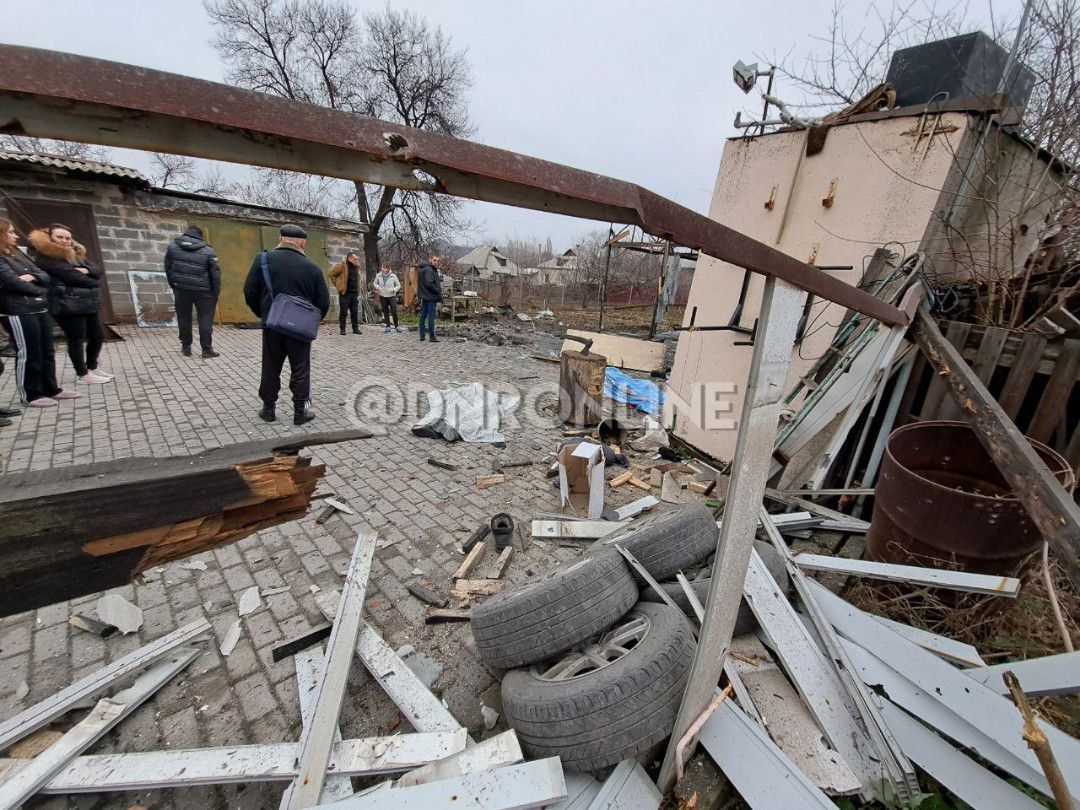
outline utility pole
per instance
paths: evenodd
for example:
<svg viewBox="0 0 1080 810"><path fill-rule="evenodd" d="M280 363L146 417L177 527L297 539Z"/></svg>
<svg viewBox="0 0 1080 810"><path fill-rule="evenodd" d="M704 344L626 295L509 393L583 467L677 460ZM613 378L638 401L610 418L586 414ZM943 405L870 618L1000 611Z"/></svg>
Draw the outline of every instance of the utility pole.
<svg viewBox="0 0 1080 810"><path fill-rule="evenodd" d="M613 223L609 223L609 237L607 241L605 264L600 287L599 315L597 331L602 333L604 318L608 279L614 234L613 229Z"/></svg>

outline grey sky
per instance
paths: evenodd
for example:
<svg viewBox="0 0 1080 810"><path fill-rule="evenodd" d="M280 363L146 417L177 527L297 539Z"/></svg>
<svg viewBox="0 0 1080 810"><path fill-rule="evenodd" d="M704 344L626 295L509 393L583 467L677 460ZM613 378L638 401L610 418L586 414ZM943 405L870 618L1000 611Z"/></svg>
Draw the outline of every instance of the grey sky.
<svg viewBox="0 0 1080 810"><path fill-rule="evenodd" d="M732 123L736 111L760 112L759 96L744 96L732 83L730 69L735 60L763 53L805 53L815 46L809 36L827 30L832 3L795 0L738 3L705 0L690 2L555 0L525 3L494 0L403 0L390 5L415 10L443 28L459 46L467 46L474 73L470 110L481 142L636 182L698 211L706 212L724 140L735 133ZM19 0L0 0L5 42L73 52L219 81L223 71L210 42L212 29L198 0L55 0L45 5ZM500 244L508 234L551 239L560 251L585 232L607 225L478 202L469 205L468 214L478 227L460 241L478 243L483 235ZM1017 15L1021 0L995 0L991 5L998 24ZM856 27L865 19L869 0L850 0L846 17ZM975 20L990 19L990 4L970 5L969 16ZM117 152L118 161L140 165L140 155ZM376 3L356 3L358 9L382 7Z"/></svg>

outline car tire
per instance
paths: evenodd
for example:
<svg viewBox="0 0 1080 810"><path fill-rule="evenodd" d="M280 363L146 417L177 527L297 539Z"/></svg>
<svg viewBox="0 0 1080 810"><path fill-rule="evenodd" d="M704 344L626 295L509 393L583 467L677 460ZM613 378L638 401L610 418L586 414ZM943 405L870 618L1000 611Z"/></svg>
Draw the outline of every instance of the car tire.
<svg viewBox="0 0 1080 810"><path fill-rule="evenodd" d="M567 650L579 642L608 628L622 617L638 599L638 586L624 560L614 551L598 550L568 565L545 573L522 587L496 595L472 609L470 625L482 660L493 669L508 669L544 660Z"/></svg>
<svg viewBox="0 0 1080 810"><path fill-rule="evenodd" d="M783 592L787 592L791 583L783 559L770 542L755 540L754 547L761 557L767 569ZM696 616L685 592L678 582L660 582L662 589L683 612L690 619L696 622ZM733 637L755 631L758 622L744 597L740 602L733 631ZM711 581L709 576L689 582L691 588L703 606L706 602ZM641 588L640 600L653 603L665 603L652 587Z"/></svg>
<svg viewBox="0 0 1080 810"><path fill-rule="evenodd" d="M704 505L691 505L674 510L662 512L641 518L624 531L617 532L598 541L593 548L613 548L616 543L631 553L657 581L670 580L679 571L699 563L716 551L719 529L712 511Z"/></svg>
<svg viewBox="0 0 1080 810"><path fill-rule="evenodd" d="M641 602L594 645L583 645L586 650L599 650L609 636L647 623L645 635L636 641L635 646L604 667L579 674L560 680L552 679L556 667L587 666L589 660L577 649L543 665L511 670L503 678L501 694L506 720L517 733L523 749L531 759L558 755L568 770L593 773L650 750L671 734L691 666L696 644L689 624L679 612L666 605Z"/></svg>

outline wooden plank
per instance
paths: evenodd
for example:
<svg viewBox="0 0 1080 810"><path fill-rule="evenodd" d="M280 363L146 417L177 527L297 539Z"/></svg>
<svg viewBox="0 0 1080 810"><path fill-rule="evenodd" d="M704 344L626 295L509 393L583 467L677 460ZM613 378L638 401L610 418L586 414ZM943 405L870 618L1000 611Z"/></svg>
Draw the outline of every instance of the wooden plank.
<svg viewBox="0 0 1080 810"><path fill-rule="evenodd" d="M499 473L482 476L476 476L476 485L478 489L483 489L500 484L505 482L506 478L504 474Z"/></svg>
<svg viewBox="0 0 1080 810"><path fill-rule="evenodd" d="M937 419L945 400L947 393L945 381L940 370L935 368L931 383L924 400L919 416L921 420ZM949 322L945 337L952 346L963 346L971 329L971 325L958 322Z"/></svg>
<svg viewBox="0 0 1080 810"><path fill-rule="evenodd" d="M609 483L612 488L616 488L629 481L630 478L634 477L634 471L629 470L613 478Z"/></svg>
<svg viewBox="0 0 1080 810"><path fill-rule="evenodd" d="M486 550L486 544L481 542L475 545L465 558L452 577L456 580L470 576L477 568Z"/></svg>
<svg viewBox="0 0 1080 810"><path fill-rule="evenodd" d="M0 494L0 617L128 584L134 575L160 564L239 540L258 530L305 515L323 468L296 454L302 446L370 437L369 431L355 430L324 434L311 434L238 444L193 455L159 458L129 458L4 476Z"/></svg>
<svg viewBox="0 0 1080 810"><path fill-rule="evenodd" d="M1017 597L1021 582L1016 578L896 564L812 554L799 554L793 559L801 569L827 572L937 588L990 595Z"/></svg>
<svg viewBox="0 0 1080 810"><path fill-rule="evenodd" d="M608 365L620 368L647 372L662 371L664 367L666 349L664 343L650 341L610 334L568 329L566 333L594 341L589 353L606 356ZM580 351L582 347L580 343L564 340L559 352Z"/></svg>
<svg viewBox="0 0 1080 810"><path fill-rule="evenodd" d="M491 561L484 573L484 578L489 579L496 580L501 578L506 570L514 553L514 548L508 545L499 555L495 560Z"/></svg>
<svg viewBox="0 0 1080 810"><path fill-rule="evenodd" d="M345 579L315 694L313 698L314 706L309 723L304 726L298 744L298 775L283 794L280 806L285 810L298 810L316 805L320 799L326 777L339 715L358 634L361 626L365 594L377 540L376 531L368 529L359 533Z"/></svg>
<svg viewBox="0 0 1080 810"><path fill-rule="evenodd" d="M1057 364L1049 379L1026 434L1039 441L1048 442L1066 414L1067 404L1074 387L1080 366L1080 339L1069 339L1064 342Z"/></svg>
<svg viewBox="0 0 1080 810"><path fill-rule="evenodd" d="M998 401L1001 407L1010 419L1016 420L1043 356L1047 342L1045 338L1032 332L1024 336L1023 341L1012 365Z"/></svg>
<svg viewBox="0 0 1080 810"><path fill-rule="evenodd" d="M429 588L417 583L406 583L407 590L415 597L421 601L438 608L444 608L448 605L448 600L440 594Z"/></svg>
<svg viewBox="0 0 1080 810"><path fill-rule="evenodd" d="M459 579L454 584L451 590L451 595L460 599L467 599L477 596L488 596L496 594L505 589L507 583L499 580L475 579Z"/></svg>
<svg viewBox="0 0 1080 810"><path fill-rule="evenodd" d="M770 277L765 282L758 324L727 496L725 518L721 527L706 604L706 613L686 688L661 769L658 786L664 794L674 785L677 746L689 727L696 721L712 700L722 672L737 613L758 523L758 510L765 490L780 413L783 407L782 398L804 294L787 284Z"/></svg>
<svg viewBox="0 0 1080 810"><path fill-rule="evenodd" d="M1042 535L1050 544L1058 561L1066 570L1074 587L1080 588L1080 508L1051 472L1047 466L958 354L953 346L944 339L934 322L921 311L916 318L913 331L918 343L930 362L944 378L952 396L960 404L965 419L970 422L980 442L987 451Z"/></svg>
<svg viewBox="0 0 1080 810"><path fill-rule="evenodd" d="M458 621L469 621L471 617L471 611L467 609L448 609L434 608L427 611L425 619L425 623L431 624Z"/></svg>
<svg viewBox="0 0 1080 810"><path fill-rule="evenodd" d="M1009 334L1009 329L997 327L985 327L981 342L971 365L976 375L984 385L989 386Z"/></svg>
<svg viewBox="0 0 1080 810"><path fill-rule="evenodd" d="M276 644L271 649L271 657L275 663L302 651L329 638L332 631L332 624L325 623L309 631Z"/></svg>

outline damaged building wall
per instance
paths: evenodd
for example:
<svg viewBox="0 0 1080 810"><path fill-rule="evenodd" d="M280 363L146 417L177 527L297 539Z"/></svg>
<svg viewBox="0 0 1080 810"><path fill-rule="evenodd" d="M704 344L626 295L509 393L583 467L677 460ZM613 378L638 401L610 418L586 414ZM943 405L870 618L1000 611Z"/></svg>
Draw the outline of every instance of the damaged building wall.
<svg viewBox="0 0 1080 810"><path fill-rule="evenodd" d="M943 115L956 129L937 133L933 148L915 150L914 116L831 127L821 153L805 156L806 131L775 132L755 139L731 139L726 143L710 209L710 217L818 267L852 266L851 270L829 270L830 275L850 284L858 284L866 261L880 244L902 242L905 252L915 251L921 242L964 132L965 113ZM727 460L733 457L742 401L753 351L746 335L732 332L690 332L681 333L668 386L665 419L677 436L714 457ZM684 327L697 306L696 326L727 324L737 306L744 270L704 255L699 260L684 319ZM844 308L817 301L812 305L803 341L794 354L788 378L788 390L827 348ZM763 278L751 275L740 325L752 327L760 309Z"/></svg>
<svg viewBox="0 0 1080 810"><path fill-rule="evenodd" d="M133 187L124 181L75 176L22 164L5 165L0 161L0 188L33 216L35 201L88 207L92 213L114 317L117 323L134 323L143 315L143 323L172 321L172 297L164 281L162 261L166 247L189 224L200 224L218 253L223 268L223 297L219 305L218 322L236 322L254 320L242 300L241 288L253 254L271 242L281 222L299 222L314 237L309 244L309 257L324 270L359 245L359 224L156 189ZM8 200L0 196L0 216L11 217ZM336 313L337 297L332 295L332 316ZM87 236L75 233L76 240L86 242ZM133 299L132 288L138 290L138 301Z"/></svg>
<svg viewBox="0 0 1080 810"><path fill-rule="evenodd" d="M806 156L807 131L778 131L761 137L731 139L726 143L709 216L820 268L851 267L827 272L848 283L858 284L870 257L879 246L904 255L926 251L929 270L938 280L969 278L973 262L991 262L1000 278L1021 270L1024 259L1037 238L1056 174L1047 171L1046 161L1015 138L991 136L1002 188L991 197L989 179L974 192L963 190L963 177L986 122L982 116L960 111L932 114L877 115L830 127L821 152ZM752 349L745 334L689 331L681 334L669 382L665 421L677 436L712 456L726 460L732 458ZM685 327L697 306L696 326L728 324L738 302L744 271L732 265L702 255L683 322ZM787 383L788 391L829 345L844 311L841 306L813 302L802 341L794 353ZM1037 199L1013 225L1019 239L991 251L986 229L996 221L990 208L1004 216L1028 200ZM760 306L763 279L751 275L740 324L752 328ZM942 226L959 195L968 202L953 213L954 229Z"/></svg>

